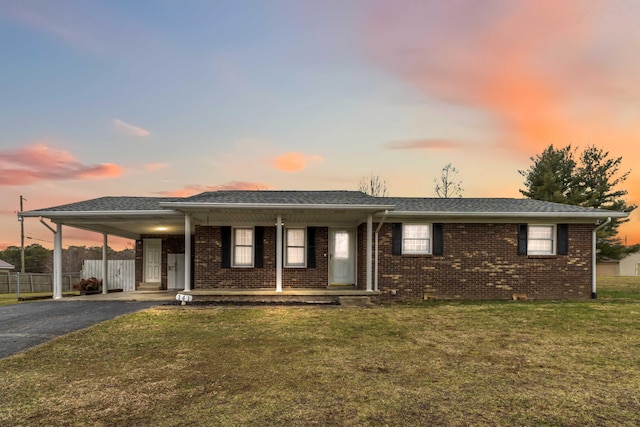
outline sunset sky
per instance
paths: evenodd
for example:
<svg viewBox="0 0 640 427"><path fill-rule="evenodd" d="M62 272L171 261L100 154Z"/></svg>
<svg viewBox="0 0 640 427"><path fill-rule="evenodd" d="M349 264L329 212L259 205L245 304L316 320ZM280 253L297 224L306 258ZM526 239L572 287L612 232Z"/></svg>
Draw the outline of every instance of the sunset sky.
<svg viewBox="0 0 640 427"><path fill-rule="evenodd" d="M640 168L635 168L640 150L640 2L633 0L520 0L446 1L358 0L194 1L0 0L0 248L19 243L20 229L16 217L20 194L26 198L25 211L108 195L184 196L217 189L355 190L361 177L373 172L389 183L390 196L434 196L434 180L449 161L459 170L465 197L519 197L524 178L517 171L531 166L530 158L549 145L598 146L623 159L623 170L633 170L625 185L630 205L640 203ZM25 222L26 244L40 243L51 248L52 234L34 218ZM101 236L65 228L63 244L101 244ZM640 211L620 231L629 244L640 243ZM112 238L114 247L126 243Z"/></svg>

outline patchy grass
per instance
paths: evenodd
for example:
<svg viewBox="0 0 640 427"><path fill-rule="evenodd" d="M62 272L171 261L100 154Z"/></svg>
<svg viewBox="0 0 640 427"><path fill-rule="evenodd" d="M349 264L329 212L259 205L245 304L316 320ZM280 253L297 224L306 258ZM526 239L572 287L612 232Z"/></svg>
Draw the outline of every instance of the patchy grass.
<svg viewBox="0 0 640 427"><path fill-rule="evenodd" d="M633 284L601 284L599 300L576 302L427 302L416 305L394 305L363 309L321 308L158 308L124 316L69 335L0 361L0 425L235 425L359 425L488 425L495 426L532 425L640 425L640 305Z"/></svg>
<svg viewBox="0 0 640 427"><path fill-rule="evenodd" d="M17 298L15 293L0 293L0 305L4 305L17 304L18 302ZM20 295L21 298L28 298L41 299L52 298L53 294L51 292L29 293L31 292L21 292ZM79 292L65 292L62 296L70 296L79 295Z"/></svg>
<svg viewBox="0 0 640 427"><path fill-rule="evenodd" d="M624 276L620 277L610 276L599 276L597 279L597 285L598 297L609 300L610 299L614 299L623 300L627 299L640 300L640 276Z"/></svg>

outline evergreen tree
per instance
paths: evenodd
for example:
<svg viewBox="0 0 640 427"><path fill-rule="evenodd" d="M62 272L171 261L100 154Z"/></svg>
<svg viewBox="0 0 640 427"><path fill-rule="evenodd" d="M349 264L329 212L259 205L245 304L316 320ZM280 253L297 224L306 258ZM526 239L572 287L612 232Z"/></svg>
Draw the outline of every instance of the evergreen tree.
<svg viewBox="0 0 640 427"><path fill-rule="evenodd" d="M570 145L556 150L551 144L540 154L531 158L533 164L527 171L518 171L525 179L525 189L519 191L527 198L609 210L629 212L636 208L627 204L624 198L628 191L618 188L628 177L631 171L620 172L622 157L610 158L608 152L594 146L587 147L578 157L577 162ZM640 245L625 247L617 236L619 225L629 219L613 219L611 223L597 234L598 259L619 259L630 253L640 251Z"/></svg>

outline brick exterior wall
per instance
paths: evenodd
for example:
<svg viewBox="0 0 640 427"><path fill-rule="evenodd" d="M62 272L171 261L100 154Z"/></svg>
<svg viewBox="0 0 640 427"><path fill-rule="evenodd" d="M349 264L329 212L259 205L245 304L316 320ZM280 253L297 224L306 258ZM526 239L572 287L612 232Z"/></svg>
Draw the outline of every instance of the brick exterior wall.
<svg viewBox="0 0 640 427"><path fill-rule="evenodd" d="M530 299L585 299L591 296L592 260L591 255L592 224L569 224L569 250L567 256L518 256L517 251L517 224L444 224L444 256L412 255L392 255L392 226L390 222L382 225L379 237L379 285L382 300L421 300L426 297L449 299L512 299L514 295L523 295ZM192 276L194 289L212 289L229 288L244 289L275 288L275 227L264 227L264 266L260 268L221 268L221 227L196 225L193 240ZM283 268L283 288L308 288L323 289L328 286L328 243L329 231L327 227L316 227L316 268ZM154 236L142 236L162 239L162 288L167 288L167 253L184 253L184 236ZM357 228L357 288L364 290L366 286L366 223ZM136 283L143 280L143 244L136 242ZM397 296L390 295L393 289Z"/></svg>
<svg viewBox="0 0 640 427"><path fill-rule="evenodd" d="M262 268L222 268L221 251L221 228L216 226L204 226L196 225L195 230L195 242L194 281L195 289L213 289L226 288L257 289L261 288L274 289L276 282L275 237L276 227L264 227L264 263ZM328 227L316 227L316 268L283 268L283 289L292 288L326 288L328 283L328 258L324 256L328 251Z"/></svg>
<svg viewBox="0 0 640 427"><path fill-rule="evenodd" d="M591 297L592 260L591 255L592 225L569 224L569 250L567 256L518 256L517 251L517 224L444 224L444 256L408 255L392 255L392 225L386 222L380 231L379 242L379 286L383 299L408 300L424 299L426 293L429 297L453 299L512 299L515 294L525 295L529 299L585 299ZM365 260L366 225L359 226L359 260ZM358 265L359 282L364 283L365 261ZM392 290L396 290L397 296L390 296Z"/></svg>

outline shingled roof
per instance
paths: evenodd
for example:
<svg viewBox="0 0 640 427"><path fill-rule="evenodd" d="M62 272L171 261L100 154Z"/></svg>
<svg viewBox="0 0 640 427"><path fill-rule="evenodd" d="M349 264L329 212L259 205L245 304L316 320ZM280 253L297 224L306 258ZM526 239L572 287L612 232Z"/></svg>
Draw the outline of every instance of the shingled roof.
<svg viewBox="0 0 640 427"><path fill-rule="evenodd" d="M194 196L179 200L182 203L214 203L227 204L231 203L254 204L266 204L319 205L332 204L343 205L356 204L360 205L367 204L378 205L384 203L384 199L371 196L359 191L217 191L202 193Z"/></svg>
<svg viewBox="0 0 640 427"><path fill-rule="evenodd" d="M388 197L384 199L386 203L394 205L396 212L434 212L451 213L455 212L480 213L570 213L601 212L609 215L611 211L600 209L587 208L573 205L555 203L530 199L492 198L398 198Z"/></svg>
<svg viewBox="0 0 640 427"><path fill-rule="evenodd" d="M119 196L108 196L94 199L42 209L37 210L37 212L91 212L114 211L141 211L160 210L164 209L158 203L182 200L181 198L157 197L141 197Z"/></svg>
<svg viewBox="0 0 640 427"><path fill-rule="evenodd" d="M527 199L503 198L450 198L374 197L358 191L218 191L203 193L186 198L168 197L104 197L58 206L26 212L24 216L33 216L47 213L78 212L124 212L165 211L170 212L175 208L185 207L189 205L231 205L238 204L240 208L244 205L342 205L367 206L384 208L388 207L395 213L412 213L487 214L521 214L525 213L542 214L575 214L579 216L604 216L623 217L627 214L602 209L598 209Z"/></svg>

